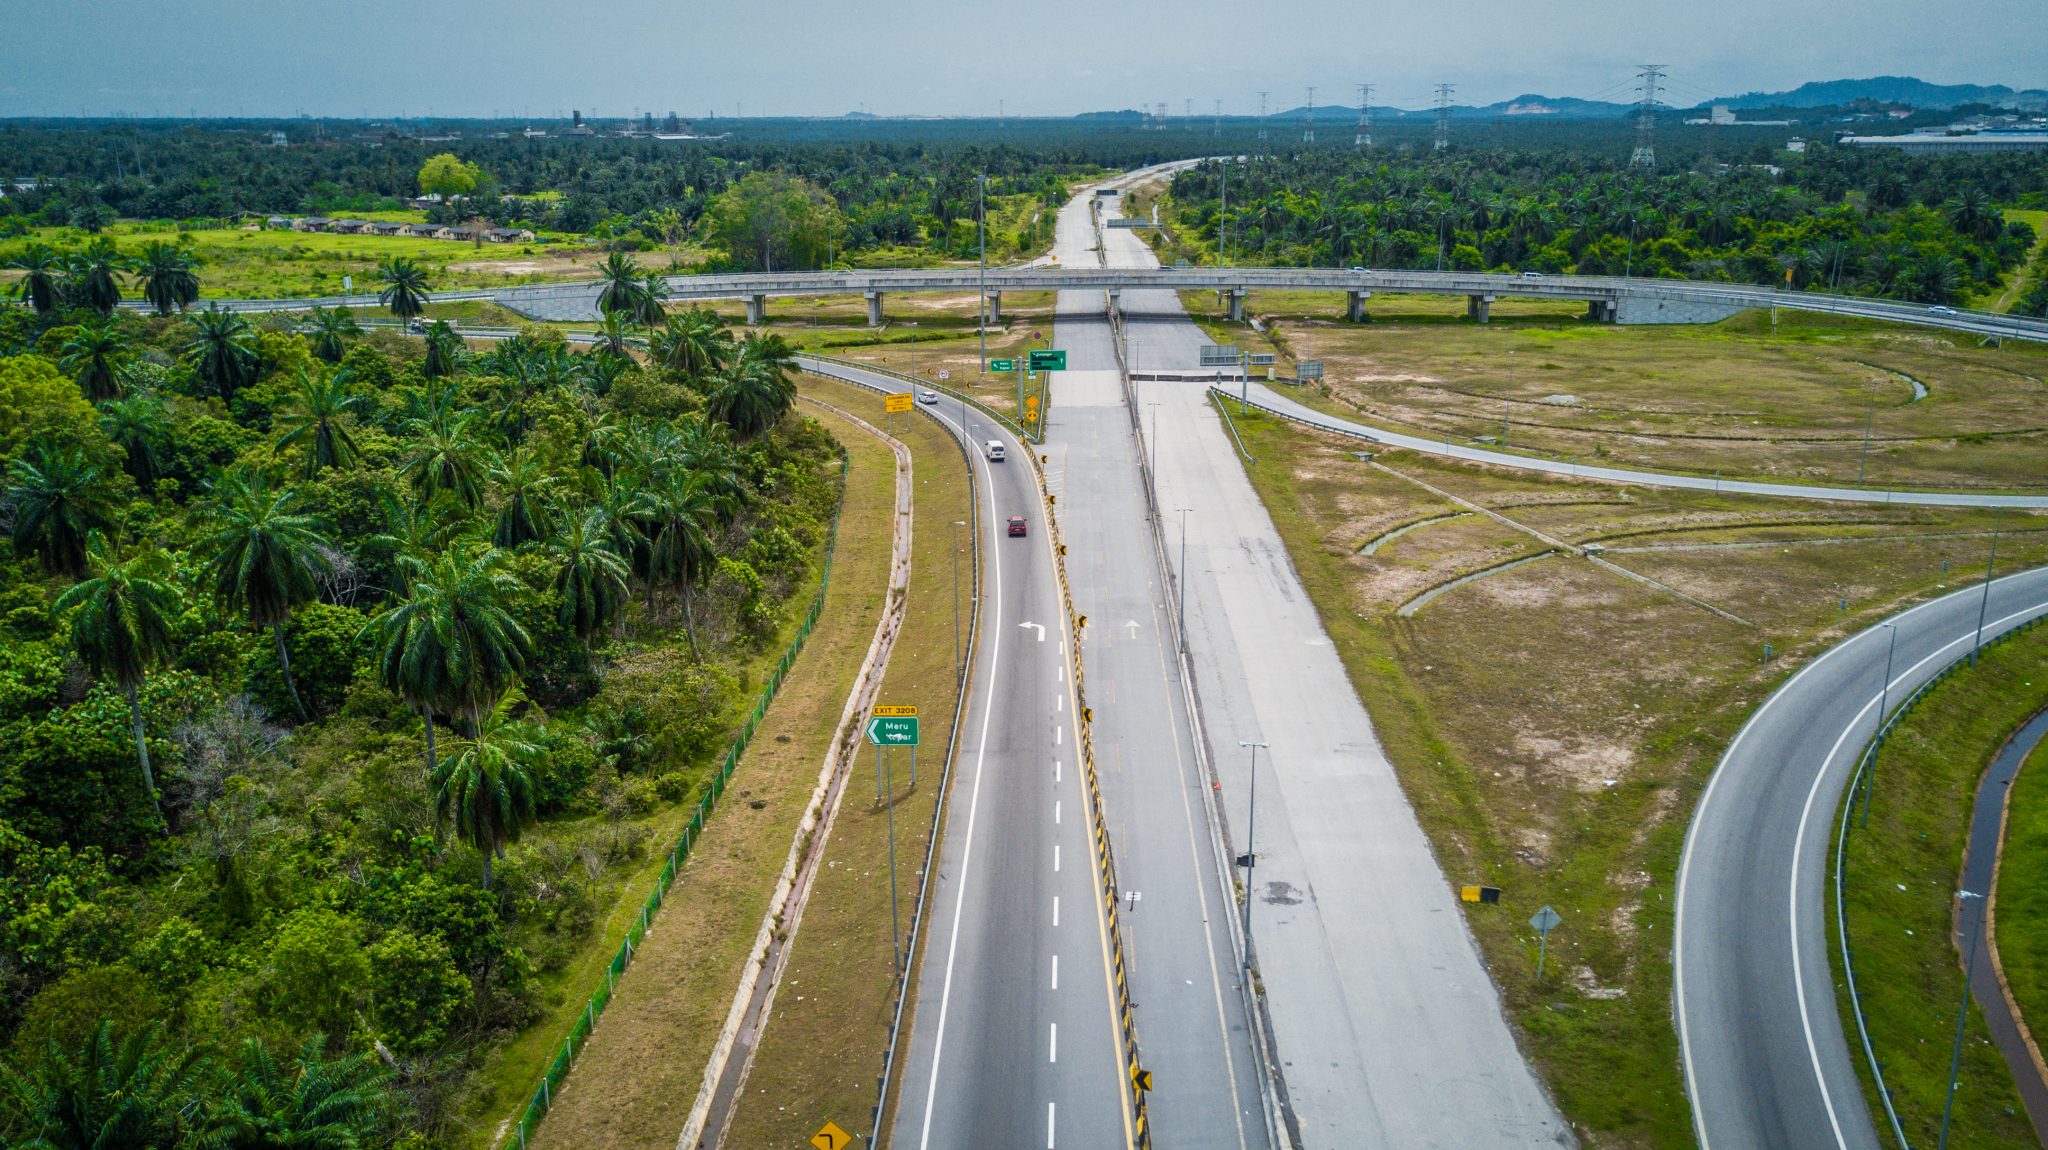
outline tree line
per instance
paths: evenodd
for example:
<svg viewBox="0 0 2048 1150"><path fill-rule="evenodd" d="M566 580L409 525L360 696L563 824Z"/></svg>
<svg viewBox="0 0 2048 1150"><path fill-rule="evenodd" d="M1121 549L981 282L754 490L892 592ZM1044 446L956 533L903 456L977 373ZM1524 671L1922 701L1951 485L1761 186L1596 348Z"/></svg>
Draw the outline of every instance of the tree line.
<svg viewBox="0 0 2048 1150"><path fill-rule="evenodd" d="M50 308L0 308L0 865L0 1144L48 1146L440 1146L472 1103L466 1084L486 1053L539 1015L536 981L580 947L649 843L648 817L699 795L748 698L748 667L773 648L811 574L839 490L836 447L816 424L792 417L794 352L776 336L738 338L708 311L667 312L637 280L613 293L599 346L580 353L543 327L479 350L438 322L417 338L366 330L345 308L259 321L225 310L159 317L102 311L65 265ZM385 283L391 310L417 315L431 286L398 267Z"/></svg>

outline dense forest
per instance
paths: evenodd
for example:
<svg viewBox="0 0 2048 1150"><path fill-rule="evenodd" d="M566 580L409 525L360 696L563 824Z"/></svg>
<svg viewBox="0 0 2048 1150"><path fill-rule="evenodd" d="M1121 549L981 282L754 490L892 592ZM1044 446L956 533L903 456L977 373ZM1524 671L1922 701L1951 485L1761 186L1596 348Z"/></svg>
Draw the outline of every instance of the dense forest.
<svg viewBox="0 0 2048 1150"><path fill-rule="evenodd" d="M365 331L344 311L251 323L225 311L142 317L100 305L144 272L83 261L52 271L47 296L0 310L0 876L0 1144L9 1147L432 1147L452 1143L466 1085L492 1051L542 1014L541 985L575 953L646 856L664 814L694 803L810 590L841 486L838 448L815 423L793 416L792 351L776 337L736 339L708 312L667 313L628 277L610 296L606 343L576 354L550 329L474 350L439 323L421 338ZM393 310L417 314L425 287L402 266L387 279Z"/></svg>
<svg viewBox="0 0 2048 1150"><path fill-rule="evenodd" d="M1990 287L2027 259L2037 237L2029 224L2006 221L1997 204L2048 206L2048 167L2028 153L1939 158L1817 145L1804 154L1759 151L1726 165L1702 153L1691 168L1634 171L1613 156L1572 149L1396 152L1318 149L1255 157L1231 165L1226 190L1223 164L1206 163L1176 176L1171 193L1180 242L1214 259L1223 197L1229 197L1223 230L1230 260L1281 265L1437 268L1679 277L1779 285L1808 290L1844 291L1950 304ZM2024 301L2036 315L2048 300L2037 290Z"/></svg>

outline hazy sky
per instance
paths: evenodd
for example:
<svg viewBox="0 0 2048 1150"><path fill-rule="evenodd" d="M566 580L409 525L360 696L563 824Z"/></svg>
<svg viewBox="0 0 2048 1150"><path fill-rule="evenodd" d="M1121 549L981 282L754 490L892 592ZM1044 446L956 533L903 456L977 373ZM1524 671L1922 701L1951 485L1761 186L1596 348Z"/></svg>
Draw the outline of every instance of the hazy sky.
<svg viewBox="0 0 2048 1150"><path fill-rule="evenodd" d="M1674 104L1825 79L1904 73L1932 81L2048 86L2048 24L2042 0L1978 0L1933 6L1922 0L1452 0L1232 3L1198 0L1141 5L1042 0L997 5L981 0L629 0L593 4L564 0L341 0L0 0L0 116L89 114L552 115L576 108L613 117L637 111L734 114L996 114L1067 114L1166 101L1170 111L1252 113L1264 88L1276 109L1300 105L1313 83L1319 103L1355 103L1357 82L1373 82L1375 103L1424 107L1438 81L1457 84L1457 102L1483 104L1523 93L1631 100L1635 64L1667 64Z"/></svg>

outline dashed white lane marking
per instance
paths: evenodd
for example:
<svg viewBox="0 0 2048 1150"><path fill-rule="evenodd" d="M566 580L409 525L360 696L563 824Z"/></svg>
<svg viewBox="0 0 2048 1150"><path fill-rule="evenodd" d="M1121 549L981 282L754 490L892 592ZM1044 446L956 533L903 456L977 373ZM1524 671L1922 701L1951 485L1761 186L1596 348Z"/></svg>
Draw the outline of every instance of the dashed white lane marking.
<svg viewBox="0 0 2048 1150"><path fill-rule="evenodd" d="M1059 896L1055 895L1053 898L1052 915L1052 925L1056 928L1059 924Z"/></svg>
<svg viewBox="0 0 2048 1150"><path fill-rule="evenodd" d="M1050 1034L1049 1063L1057 1063L1057 1023L1050 1023Z"/></svg>
<svg viewBox="0 0 2048 1150"><path fill-rule="evenodd" d="M1055 805L1055 824L1060 825L1062 818L1062 804L1061 800L1056 800Z"/></svg>
<svg viewBox="0 0 2048 1150"><path fill-rule="evenodd" d="M1055 843L1053 862L1053 869L1056 873L1060 871L1060 846Z"/></svg>
<svg viewBox="0 0 2048 1150"><path fill-rule="evenodd" d="M1055 1106L1054 1102L1048 1102L1047 1139L1047 1150L1054 1150L1055 1144Z"/></svg>
<svg viewBox="0 0 2048 1150"><path fill-rule="evenodd" d="M1059 956L1055 954L1052 955L1051 976L1051 989L1056 991L1058 988L1058 978Z"/></svg>
<svg viewBox="0 0 2048 1150"><path fill-rule="evenodd" d="M1058 783L1061 781L1061 777L1062 767L1060 761L1055 761L1055 782Z"/></svg>
<svg viewBox="0 0 2048 1150"><path fill-rule="evenodd" d="M1055 741L1056 745L1061 745L1063 741L1062 736L1063 727L1055 727Z"/></svg>

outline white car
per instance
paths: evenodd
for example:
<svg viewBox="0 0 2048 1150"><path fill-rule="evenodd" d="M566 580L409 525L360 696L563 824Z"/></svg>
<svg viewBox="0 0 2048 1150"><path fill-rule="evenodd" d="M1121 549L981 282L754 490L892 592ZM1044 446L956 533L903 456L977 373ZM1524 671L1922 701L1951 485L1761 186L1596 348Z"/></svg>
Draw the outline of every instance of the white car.
<svg viewBox="0 0 2048 1150"><path fill-rule="evenodd" d="M1927 312L1932 315L1949 316L1956 316L1960 314L1955 308L1942 305L1934 305L1927 308Z"/></svg>
<svg viewBox="0 0 2048 1150"><path fill-rule="evenodd" d="M928 405L935 405L939 403L940 397L936 391L930 390L923 390L918 397L918 402Z"/></svg>
<svg viewBox="0 0 2048 1150"><path fill-rule="evenodd" d="M1527 280L1539 280L1545 278L1544 273L1537 271L1525 271L1520 274L1520 278Z"/></svg>

